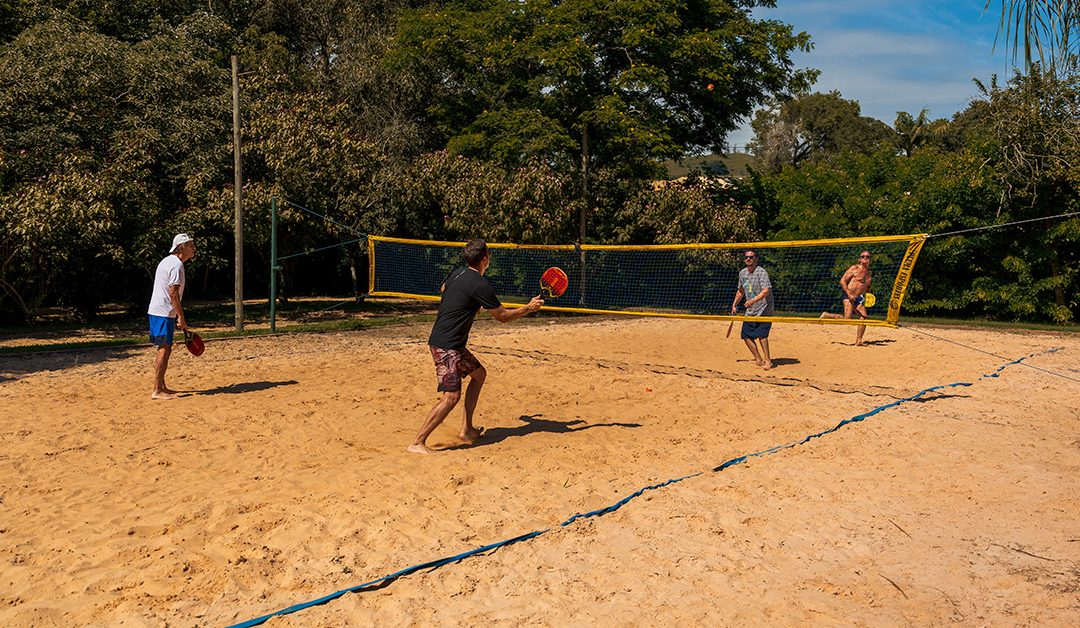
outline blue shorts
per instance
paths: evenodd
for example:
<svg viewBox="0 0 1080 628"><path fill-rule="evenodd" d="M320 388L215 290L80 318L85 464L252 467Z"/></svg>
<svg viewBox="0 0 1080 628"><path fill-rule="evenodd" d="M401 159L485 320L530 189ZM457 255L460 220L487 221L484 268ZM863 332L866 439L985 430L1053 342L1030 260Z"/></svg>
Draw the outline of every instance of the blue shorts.
<svg viewBox="0 0 1080 628"><path fill-rule="evenodd" d="M853 301L848 296L844 295L842 298L843 301L852 301L854 308L865 304L865 295L861 295L857 296Z"/></svg>
<svg viewBox="0 0 1080 628"><path fill-rule="evenodd" d="M746 321L742 323L741 334L741 339L768 339L771 328L771 322L752 322Z"/></svg>
<svg viewBox="0 0 1080 628"><path fill-rule="evenodd" d="M152 315L148 315L149 323L149 338L151 343L159 347L173 344L177 320L175 317L165 317Z"/></svg>

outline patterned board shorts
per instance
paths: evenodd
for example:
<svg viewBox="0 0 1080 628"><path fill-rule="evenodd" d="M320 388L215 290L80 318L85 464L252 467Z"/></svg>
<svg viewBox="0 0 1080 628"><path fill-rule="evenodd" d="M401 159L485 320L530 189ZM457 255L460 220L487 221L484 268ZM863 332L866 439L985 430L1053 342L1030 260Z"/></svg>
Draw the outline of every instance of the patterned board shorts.
<svg viewBox="0 0 1080 628"><path fill-rule="evenodd" d="M429 346L435 365L439 392L460 392L462 385L462 379L478 369L482 368L482 363L470 352L464 348L460 350L446 349Z"/></svg>

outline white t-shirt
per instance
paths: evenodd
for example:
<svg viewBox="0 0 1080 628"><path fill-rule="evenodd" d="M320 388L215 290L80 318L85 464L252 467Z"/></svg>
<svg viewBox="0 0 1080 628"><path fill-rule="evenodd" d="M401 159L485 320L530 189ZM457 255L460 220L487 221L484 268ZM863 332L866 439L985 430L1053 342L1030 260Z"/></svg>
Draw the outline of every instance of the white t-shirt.
<svg viewBox="0 0 1080 628"><path fill-rule="evenodd" d="M179 296L182 298L186 281L183 262L175 255L169 255L160 262L156 269L154 285L148 309L148 315L168 317L177 317L178 314L173 306L169 293L169 286L179 285Z"/></svg>

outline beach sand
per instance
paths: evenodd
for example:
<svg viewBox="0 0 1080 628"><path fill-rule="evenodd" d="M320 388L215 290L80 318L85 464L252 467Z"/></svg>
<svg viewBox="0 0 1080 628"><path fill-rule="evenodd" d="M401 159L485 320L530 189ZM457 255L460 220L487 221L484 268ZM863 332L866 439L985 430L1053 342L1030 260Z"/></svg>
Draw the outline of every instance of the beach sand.
<svg viewBox="0 0 1080 628"><path fill-rule="evenodd" d="M736 332L715 321L631 318L534 318L503 326L481 315L470 344L489 372L476 419L488 432L476 447L459 446L460 407L428 442L440 453L427 457L404 452L436 397L434 371L426 345L430 324L365 331L210 341L202 358L174 351L168 383L187 394L170 402L149 401L153 353L149 346L0 357L0 625L217 626L247 620L431 561L541 529L538 537L272 620L269 626L412 625L941 625L1080 625L1080 384L1017 364L994 372L1011 359L1080 379L1080 339L1076 335L929 327L919 329L1008 358L994 357L904 329L868 329L869 346L855 348L852 327L784 324L772 327L773 371L758 369ZM971 383L940 389L809 441L714 472L725 461L789 443L934 385ZM644 487L685 476L683 480L643 494L612 513L559 526L572 515L606 507Z"/></svg>

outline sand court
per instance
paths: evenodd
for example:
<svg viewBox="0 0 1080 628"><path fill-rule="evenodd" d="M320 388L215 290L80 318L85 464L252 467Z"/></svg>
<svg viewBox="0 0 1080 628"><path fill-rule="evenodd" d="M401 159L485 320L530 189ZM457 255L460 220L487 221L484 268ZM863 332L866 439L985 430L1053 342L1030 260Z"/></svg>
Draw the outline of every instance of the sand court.
<svg viewBox="0 0 1080 628"><path fill-rule="evenodd" d="M471 348L489 370L476 421L488 429L481 443L467 448L456 439L460 407L428 441L440 453L421 457L404 451L436 398L434 370L425 343L431 324L367 331L211 341L200 359L175 351L168 382L186 396L169 402L150 402L150 347L0 357L0 586L0 623L7 625L222 625L248 620L422 563L534 531L551 529L540 537L267 622L275 626L480 624L585 625L800 623L874 625L927 624L1074 625L1080 616L1080 496L1080 384L1015 364L985 379L1007 361L900 329L869 329L867 347L852 348L852 327L783 324L772 329L773 371L758 369L736 333L725 339L726 325L710 321L604 318L534 319L502 326L481 315L473 331ZM928 328L952 340L1047 369L1080 379L1080 338L1064 334ZM932 386L960 382L973 384L935 391L818 439L714 473L709 470L733 458L794 441ZM640 496L613 513L558 527L570 516L608 506L645 486L702 473Z"/></svg>

